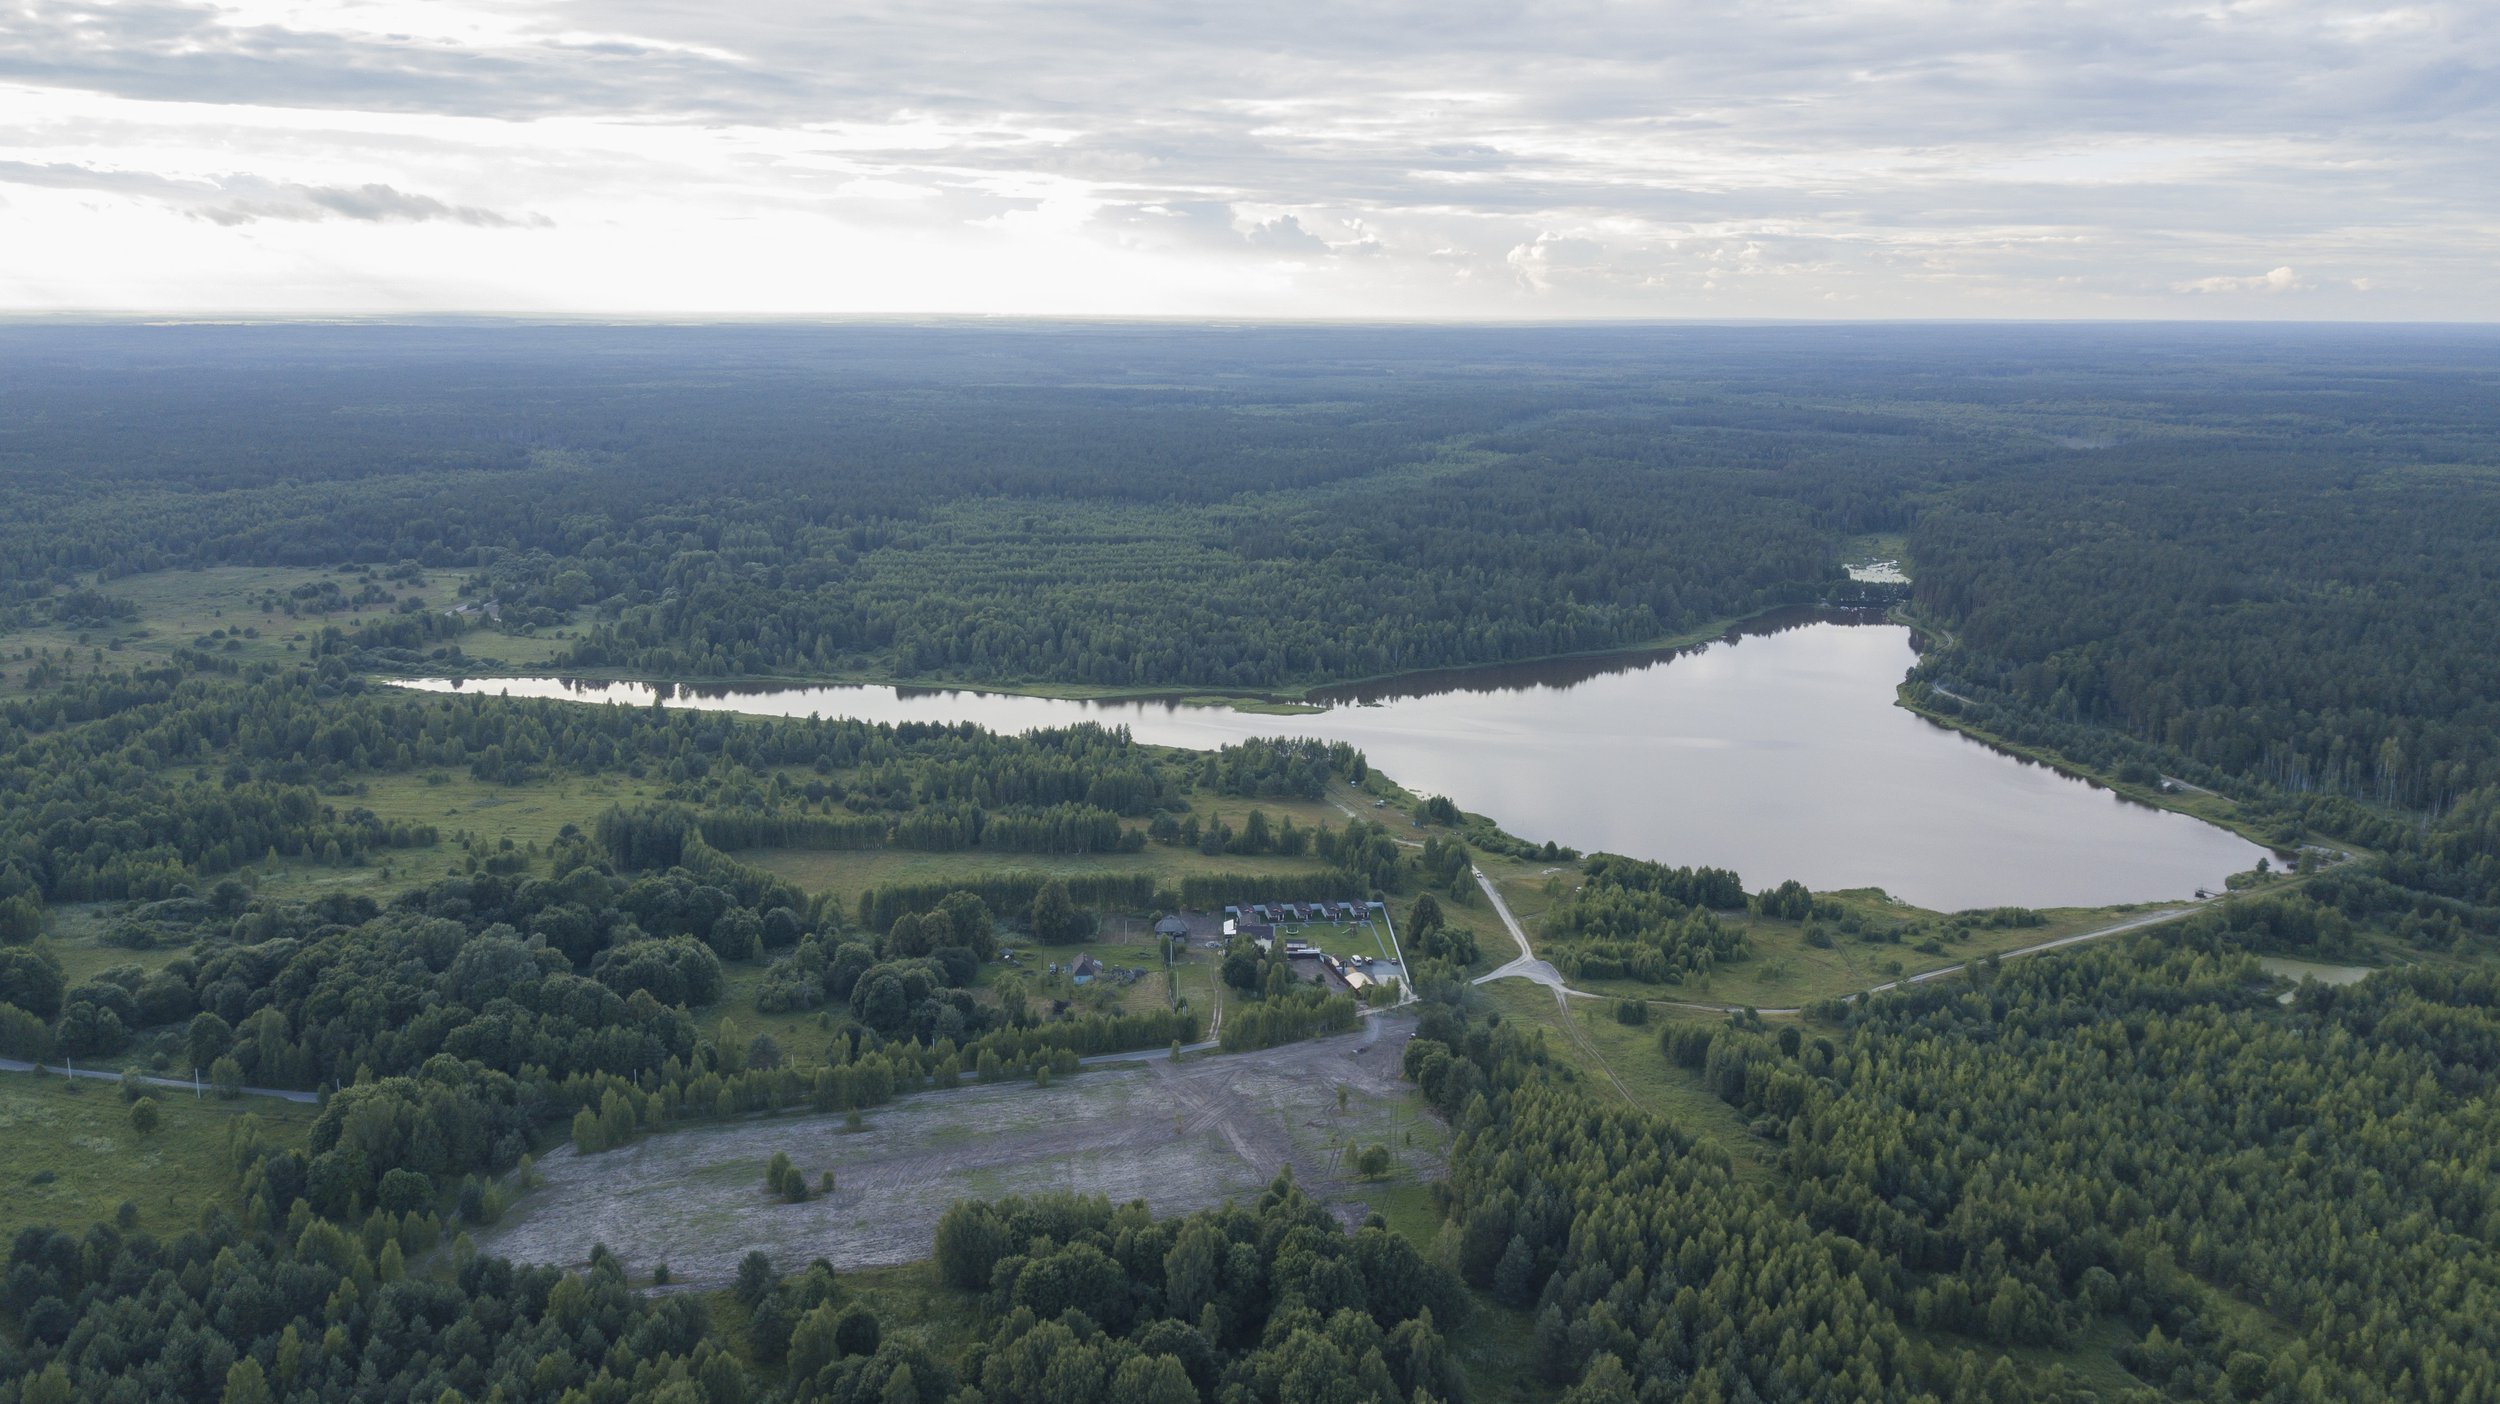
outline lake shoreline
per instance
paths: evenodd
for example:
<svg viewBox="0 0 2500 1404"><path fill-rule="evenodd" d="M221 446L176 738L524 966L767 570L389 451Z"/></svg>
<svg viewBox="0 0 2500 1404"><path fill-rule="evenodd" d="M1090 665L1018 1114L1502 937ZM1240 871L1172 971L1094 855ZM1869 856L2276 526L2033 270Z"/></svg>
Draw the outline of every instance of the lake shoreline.
<svg viewBox="0 0 2500 1404"><path fill-rule="evenodd" d="M1330 710L1281 717L1167 698L1065 699L980 690L850 683L791 688L602 682L546 677L408 681L412 688L801 717L975 725L1004 733L1086 724L1125 729L1142 744L1208 750L1282 732L1353 744L1415 795L1442 794L1506 832L1669 863L1731 867L1762 887L1794 876L1820 890L1879 885L1924 908L2089 906L2181 898L2252 866L2265 852L2231 829L1972 736L1903 705L1899 681L1915 663L1918 631L1881 611L1782 610L1699 646L1584 661L1410 675L1398 685L1334 693Z"/></svg>
<svg viewBox="0 0 2500 1404"><path fill-rule="evenodd" d="M1315 701L1317 694L1394 685L1403 681L1500 669L1524 668L1600 660L1665 660L1747 632L1765 620L1802 611L1848 610L1884 613L1884 607L1801 602L1774 605L1712 622L1681 633L1628 644L1515 659L1406 670L1264 690L1188 684L1120 686L1034 681L969 681L940 677L907 678L876 672L792 675L679 676L660 682L630 670L596 668L554 673L544 664L433 673L403 671L385 681L439 681L457 683L554 676L573 682L707 689L704 695L835 687L888 687L921 694L961 693L1083 702L1163 702L1271 715L1308 714L1296 709L1328 705Z"/></svg>
<svg viewBox="0 0 2500 1404"><path fill-rule="evenodd" d="M2050 749L2026 746L1981 728L1959 714L1944 711L1912 698L1906 682L1897 689L1896 705L1936 726L2019 761L2040 765L2145 807L2181 815L2230 831L2287 863L2297 859L2297 851L2284 849L2240 816L2238 803L2229 796L2207 791L2196 808L2189 807L2201 797L2123 782L2113 775L2082 764ZM2359 853L2348 844L2340 846L2349 853Z"/></svg>

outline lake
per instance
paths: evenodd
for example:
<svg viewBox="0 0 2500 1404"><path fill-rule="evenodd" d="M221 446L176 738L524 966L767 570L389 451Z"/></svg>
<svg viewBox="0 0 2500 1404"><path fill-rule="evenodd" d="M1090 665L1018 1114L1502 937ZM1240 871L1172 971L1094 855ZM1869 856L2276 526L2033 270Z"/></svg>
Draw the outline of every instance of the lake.
<svg viewBox="0 0 2500 1404"><path fill-rule="evenodd" d="M1420 794L1443 794L1522 837L1676 863L1732 867L1753 890L1793 877L1818 890L1875 886L1925 908L2080 906L2184 898L2267 856L2261 847L2194 818L2146 806L1975 742L1894 705L1895 688L1915 659L1909 630L1875 615L1825 611L1795 614L1693 650L1577 659L1424 675L1315 693L1327 711L1277 717L1167 701L1080 701L972 691L855 685L742 689L665 686L662 704L770 715L974 723L1005 732L1091 721L1128 728L1143 741L1204 749L1254 736L1310 735L1353 742L1387 775ZM403 686L649 706L653 687L537 678L405 682Z"/></svg>

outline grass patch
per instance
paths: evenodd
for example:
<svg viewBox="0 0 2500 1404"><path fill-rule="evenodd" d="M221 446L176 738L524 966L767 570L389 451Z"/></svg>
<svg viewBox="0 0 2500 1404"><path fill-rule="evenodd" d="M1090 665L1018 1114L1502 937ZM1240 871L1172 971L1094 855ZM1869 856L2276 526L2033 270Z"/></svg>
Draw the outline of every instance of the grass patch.
<svg viewBox="0 0 2500 1404"><path fill-rule="evenodd" d="M637 781L621 774L586 777L568 775L520 786L477 781L460 769L371 776L358 796L332 802L363 806L386 821L433 824L448 842L463 830L493 845L508 838L517 845L550 842L568 824L588 833L600 813L612 805L631 805L651 800L661 791L658 783ZM410 850L411 862L422 861L423 850Z"/></svg>
<svg viewBox="0 0 2500 1404"><path fill-rule="evenodd" d="M0 1073L0 1236L34 1224L50 1224L81 1233L90 1222L112 1219L124 1200L138 1205L140 1227L164 1237L192 1225L203 1205L222 1196L228 1181L224 1147L231 1129L244 1117L255 1118L261 1140L300 1146L318 1109L261 1097L235 1102L196 1099L173 1089L157 1089L161 1124L145 1136L132 1128L128 1107L114 1084L27 1073Z"/></svg>
<svg viewBox="0 0 2500 1404"><path fill-rule="evenodd" d="M1151 844L1139 853L1074 855L1008 853L979 849L940 854L888 849L831 852L783 849L746 850L736 856L816 893L854 894L869 888L922 883L968 882L980 877L1009 872L1065 876L1145 873L1170 882L1191 874L1268 875L1326 871L1316 859L1229 855L1210 857L1193 850Z"/></svg>
<svg viewBox="0 0 2500 1404"><path fill-rule="evenodd" d="M2026 1379L2045 1385L2047 1373L2062 1368L2068 1388L2082 1388L2103 1399L2146 1388L2145 1382L2128 1372L2117 1360L2117 1350L2138 1342L2138 1338L2124 1323L2103 1317L2094 1321L2069 1348L2017 1347L2010 1350L1980 1342L1966 1342L1985 1356L1996 1352L2009 1356Z"/></svg>
<svg viewBox="0 0 2500 1404"><path fill-rule="evenodd" d="M1744 929L1752 954L1680 984L1652 984L1629 979L1570 976L1573 987L1608 997L1791 1010L1824 998L1852 995L1885 983L2110 926L2176 906L2160 903L2042 910L2040 926L1992 928L1951 926L1948 915L1895 900L1877 888L1818 893L1817 899L1839 904L1862 930L1854 934L1837 921L1787 922L1745 913L1719 913L1720 921ZM1479 864L1500 888L1506 902L1536 945L1544 914L1580 881L1576 866L1486 858ZM1492 937L1479 936L1479 947L1508 959L1515 949L1489 913ZM1809 924L1820 931L1829 944L1808 943ZM1904 932L1900 940L1864 938L1898 929ZM1939 950L1921 950L1918 943L1932 939Z"/></svg>
<svg viewBox="0 0 2500 1404"><path fill-rule="evenodd" d="M1379 1214L1391 1231L1405 1238L1427 1257L1433 1252L1446 1220L1436 1204L1429 1182L1411 1181L1402 1183L1383 1183L1366 1191L1365 1198L1371 1212Z"/></svg>
<svg viewBox="0 0 2500 1404"><path fill-rule="evenodd" d="M1378 924L1365 921L1356 923L1312 923L1284 926L1281 931L1290 939L1298 939L1322 951L1341 957L1360 955L1393 960L1386 929Z"/></svg>
<svg viewBox="0 0 2500 1404"><path fill-rule="evenodd" d="M986 1339L989 1329L976 1296L947 1289L938 1281L934 1262L924 1261L900 1266L861 1268L843 1274L840 1281L863 1297L878 1316L885 1336L916 1342L940 1360L952 1360L975 1341Z"/></svg>
<svg viewBox="0 0 2500 1404"><path fill-rule="evenodd" d="M1697 1075L1670 1063L1659 1047L1659 1031L1671 1021L1655 1016L1644 1026L1625 1026L1614 1017L1612 1002L1574 1000L1567 1011L1556 1003L1549 989L1523 980L1506 980L1479 987L1484 1000L1507 1018L1525 1021L1548 1031L1547 1051L1579 1072L1598 1096L1622 1096L1636 1107L1661 1115L1680 1130L1727 1153L1740 1177L1765 1182L1772 1173L1763 1157L1765 1148L1735 1110L1704 1090ZM1723 1022L1722 1015L1690 1015L1703 1022Z"/></svg>
<svg viewBox="0 0 2500 1404"><path fill-rule="evenodd" d="M1475 1404L1537 1404L1557 1398L1558 1388L1541 1380L1534 1372L1535 1336L1532 1314L1500 1307L1482 1293L1470 1292L1475 1306L1465 1329L1448 1338L1469 1385L1469 1399Z"/></svg>
<svg viewBox="0 0 2500 1404"><path fill-rule="evenodd" d="M847 1019L846 1006L832 1002L818 1010L765 1013L756 1008L756 995L771 960L783 952L775 952L755 961L723 962L723 995L719 1002L690 1011L699 1029L708 1036L716 1033L723 1018L733 1023L742 1046L760 1034L769 1034L785 1056L811 1063L823 1063L834 1035L824 1024Z"/></svg>
<svg viewBox="0 0 2500 1404"><path fill-rule="evenodd" d="M979 849L939 852L879 848L858 850L757 849L740 851L737 856L816 893L854 894L869 888L965 881L1001 873L1035 873L1063 877L1144 873L1169 884L1197 875L1269 876L1325 873L1328 866L1313 855L1241 854L1206 855L1194 847L1151 843L1137 853L1051 854ZM1223 822L1240 834L1253 810L1262 811L1273 829L1290 820L1298 829L1344 828L1350 812L1375 817L1367 808L1324 801L1202 795L1194 796L1189 813L1206 829ZM1266 895L1244 888L1243 900L1260 900ZM589 810L592 816L609 801L603 799Z"/></svg>
<svg viewBox="0 0 2500 1404"><path fill-rule="evenodd" d="M1906 574L1909 560L1905 534L1899 533L1870 533L1849 538L1841 546L1840 559L1847 565L1865 565L1887 560L1901 565Z"/></svg>
<svg viewBox="0 0 2500 1404"><path fill-rule="evenodd" d="M304 659L308 642L327 626L351 628L365 621L390 617L404 600L416 596L432 611L451 608L467 573L447 570L426 571L421 582L375 581L394 600L321 611L308 601L300 603L298 616L260 607L269 597L290 598L298 588L333 582L350 599L365 587L361 575L322 568L221 566L195 570L163 571L93 583L102 593L131 602L140 611L137 620L84 627L39 626L5 635L7 660L0 664L0 696L25 695L27 666L14 657L21 648L73 652L78 673L98 663L108 669L148 666L168 661L179 648L198 648L245 663ZM516 666L552 659L570 641L551 637L531 639L478 629L457 640L464 651L492 663Z"/></svg>
<svg viewBox="0 0 2500 1404"><path fill-rule="evenodd" d="M61 966L66 984L72 988L112 968L135 965L152 972L184 953L186 944L160 945L142 950L111 944L109 937L114 928L113 915L119 904L82 903L52 908L48 913L49 927L45 937Z"/></svg>

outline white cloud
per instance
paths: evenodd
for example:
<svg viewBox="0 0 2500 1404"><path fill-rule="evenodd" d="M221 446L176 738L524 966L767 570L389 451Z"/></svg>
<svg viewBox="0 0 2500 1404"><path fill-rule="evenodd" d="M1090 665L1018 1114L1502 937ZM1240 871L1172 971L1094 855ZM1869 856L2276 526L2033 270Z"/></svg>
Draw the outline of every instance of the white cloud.
<svg viewBox="0 0 2500 1404"><path fill-rule="evenodd" d="M2279 294L2306 290L2309 285L2302 282L2290 266L2279 266L2261 274L2245 276L2218 275L2180 282L2174 285L2176 291L2194 294L2241 293Z"/></svg>
<svg viewBox="0 0 2500 1404"><path fill-rule="evenodd" d="M373 181L354 187L274 183L246 173L195 179L61 162L42 164L0 160L0 183L138 196L217 225L245 224L267 219L301 221L336 219L370 222L421 222L439 220L480 227L546 226L549 222L540 216L513 217L473 206L458 206Z"/></svg>
<svg viewBox="0 0 2500 1404"><path fill-rule="evenodd" d="M2392 6L2313 0L2221 7L2184 0L2090 8L1900 0L1875 7L1704 0L1670 9L1582 0L1387 5L1301 0L1181 13L1147 0L989 0L972 10L884 0L693 7L674 0L24 0L0 15L0 246L50 253L0 261L0 307L367 307L701 311L1016 310L1383 316L1920 315L2500 316L2500 15L2472 0ZM137 241L145 272L109 252Z"/></svg>

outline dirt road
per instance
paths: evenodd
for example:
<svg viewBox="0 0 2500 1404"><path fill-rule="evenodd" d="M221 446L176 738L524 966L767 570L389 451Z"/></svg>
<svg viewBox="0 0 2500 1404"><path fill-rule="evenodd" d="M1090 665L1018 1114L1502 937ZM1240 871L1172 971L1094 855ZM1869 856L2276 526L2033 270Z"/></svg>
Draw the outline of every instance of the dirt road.
<svg viewBox="0 0 2500 1404"><path fill-rule="evenodd" d="M41 1071L49 1074L118 1082L123 1078L122 1072L97 1069L72 1070L47 1064L41 1065L20 1060L0 1058L0 1071L21 1072ZM242 1096L274 1098L302 1104L313 1104L319 1101L318 1094L308 1091L251 1087L243 1087L238 1090ZM138 1080L151 1086L185 1092L201 1090L193 1081L152 1075L139 1075Z"/></svg>
<svg viewBox="0 0 2500 1404"><path fill-rule="evenodd" d="M1557 969L1549 963L1535 957L1524 929L1513 915L1496 887L1479 868L1471 868L1471 873L1489 899L1494 910L1516 943L1520 953L1518 957L1477 978L1474 983L1481 984L1508 978L1524 978L1553 989L1559 1002L1581 992L1569 988Z"/></svg>

